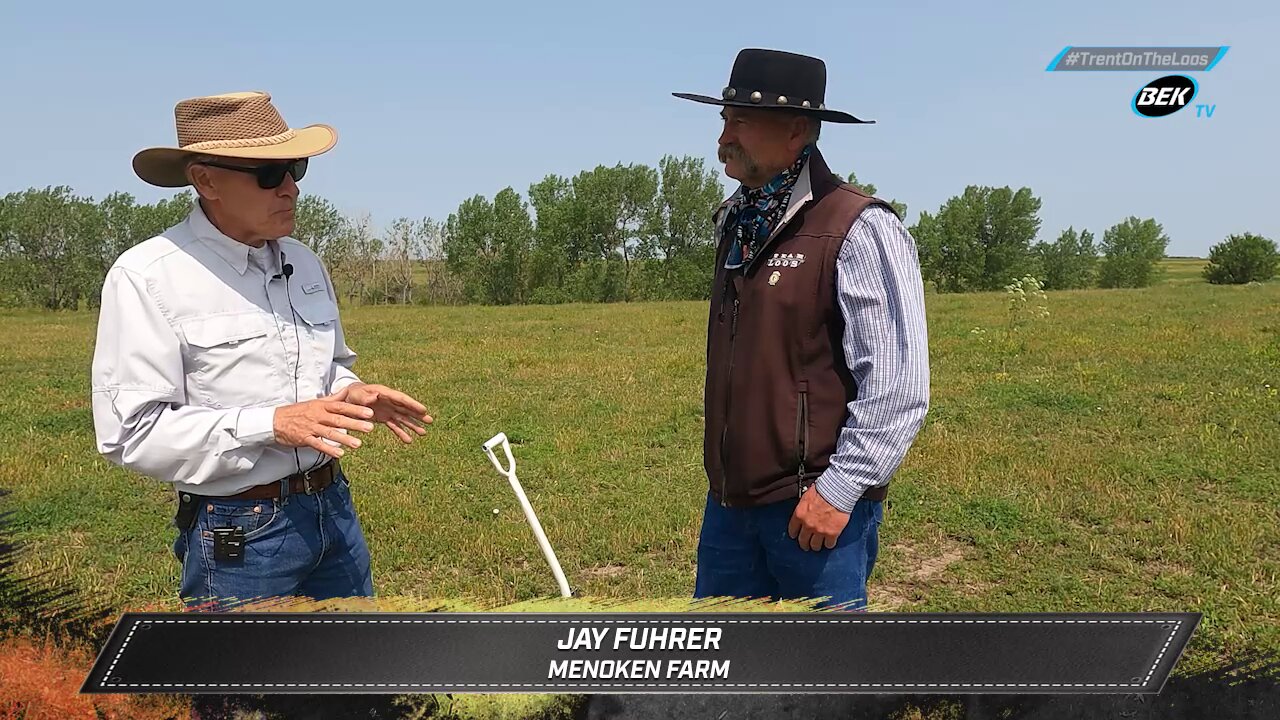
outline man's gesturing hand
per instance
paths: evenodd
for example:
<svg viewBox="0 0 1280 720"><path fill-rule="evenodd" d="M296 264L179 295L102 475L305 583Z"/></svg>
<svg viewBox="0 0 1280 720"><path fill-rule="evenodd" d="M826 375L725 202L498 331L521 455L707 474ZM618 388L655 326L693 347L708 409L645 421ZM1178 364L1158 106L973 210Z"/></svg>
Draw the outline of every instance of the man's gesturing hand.
<svg viewBox="0 0 1280 720"><path fill-rule="evenodd" d="M334 458L341 458L345 450L323 441L328 440L354 449L361 445L361 441L341 430L371 432L374 426L370 421L375 413L372 409L346 401L346 389L338 393L325 397L277 408L274 415L275 442L290 447L310 447Z"/></svg>
<svg viewBox="0 0 1280 720"><path fill-rule="evenodd" d="M798 540L800 547L804 550L818 551L824 546L829 549L835 547L839 536L848 523L850 515L835 508L824 499L812 485L802 496L789 524L788 532L790 537Z"/></svg>
<svg viewBox="0 0 1280 720"><path fill-rule="evenodd" d="M359 383L354 383L344 388L345 397L348 401L372 410L372 421L386 425L403 443L411 443L413 438L409 431L425 436L426 430L422 423L429 423L433 421L423 405L407 394L383 385Z"/></svg>

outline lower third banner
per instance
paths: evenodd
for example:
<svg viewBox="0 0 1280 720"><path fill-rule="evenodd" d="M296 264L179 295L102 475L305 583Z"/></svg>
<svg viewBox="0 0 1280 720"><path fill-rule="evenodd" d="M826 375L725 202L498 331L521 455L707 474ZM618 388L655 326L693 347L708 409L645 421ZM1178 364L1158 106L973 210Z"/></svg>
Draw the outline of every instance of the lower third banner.
<svg viewBox="0 0 1280 720"><path fill-rule="evenodd" d="M81 690L90 693L380 693L493 692L974 693L1158 693L1199 622L1200 614L1033 614L719 613L263 613L126 614L118 622Z"/></svg>

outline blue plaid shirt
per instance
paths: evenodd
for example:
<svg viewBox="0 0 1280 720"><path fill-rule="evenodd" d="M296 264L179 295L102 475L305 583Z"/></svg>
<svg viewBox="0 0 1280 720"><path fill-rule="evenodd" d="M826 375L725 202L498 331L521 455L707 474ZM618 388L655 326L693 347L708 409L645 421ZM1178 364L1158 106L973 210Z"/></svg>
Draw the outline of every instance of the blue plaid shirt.
<svg viewBox="0 0 1280 720"><path fill-rule="evenodd" d="M894 213L880 206L868 207L853 224L840 251L836 265L838 302L846 324L842 345L847 365L858 387L858 397L848 404L848 415L827 469L819 476L814 485L822 498L841 511L850 512L866 489L889 483L923 424L929 404L930 380L923 284L915 241Z"/></svg>

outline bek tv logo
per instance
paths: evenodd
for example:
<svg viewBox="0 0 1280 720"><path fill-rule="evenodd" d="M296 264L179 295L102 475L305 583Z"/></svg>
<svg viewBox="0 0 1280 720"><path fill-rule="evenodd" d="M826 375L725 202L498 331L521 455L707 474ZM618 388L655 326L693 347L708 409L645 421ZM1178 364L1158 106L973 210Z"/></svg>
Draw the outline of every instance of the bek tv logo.
<svg viewBox="0 0 1280 720"><path fill-rule="evenodd" d="M1146 117L1162 117L1170 115L1188 106L1197 94L1198 86L1192 78L1182 75L1170 75L1156 79L1138 90L1132 101L1132 108L1138 115Z"/></svg>

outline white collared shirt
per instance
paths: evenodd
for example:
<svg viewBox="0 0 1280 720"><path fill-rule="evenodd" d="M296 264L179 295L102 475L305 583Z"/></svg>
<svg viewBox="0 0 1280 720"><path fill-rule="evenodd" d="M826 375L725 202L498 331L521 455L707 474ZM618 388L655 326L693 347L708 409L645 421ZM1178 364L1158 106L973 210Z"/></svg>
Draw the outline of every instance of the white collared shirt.
<svg viewBox="0 0 1280 720"><path fill-rule="evenodd" d="M345 344L332 282L318 257L306 246L288 237L257 250L224 235L210 222L197 201L185 221L121 254L105 278L91 374L93 415L98 449L111 462L174 485L177 490L222 497L320 465L328 457L310 448L293 449L277 444L273 436L275 408L324 396L359 380L351 369L357 355ZM293 267L290 278L278 277L285 262Z"/></svg>

